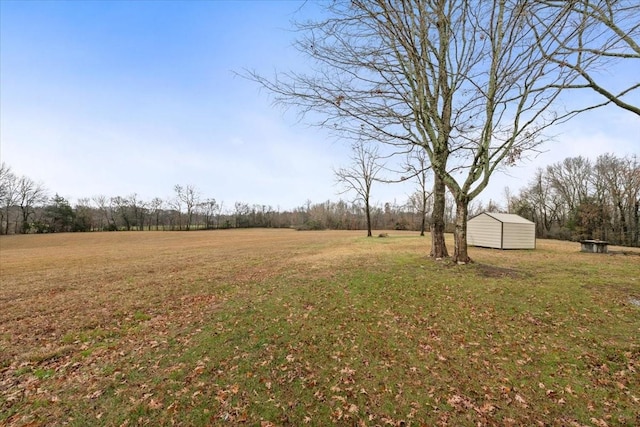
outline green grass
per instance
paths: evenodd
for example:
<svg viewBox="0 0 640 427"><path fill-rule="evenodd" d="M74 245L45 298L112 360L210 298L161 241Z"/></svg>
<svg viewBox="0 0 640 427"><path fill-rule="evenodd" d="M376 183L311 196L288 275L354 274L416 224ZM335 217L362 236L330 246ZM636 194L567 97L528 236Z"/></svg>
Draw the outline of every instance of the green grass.
<svg viewBox="0 0 640 427"><path fill-rule="evenodd" d="M610 422L632 423L637 414L632 397L624 392L635 373L626 369L637 357L637 344L615 340L614 331L622 337L632 337L635 331L619 320L614 322L601 310L594 314L587 295L560 293L553 287L528 288L526 284L491 283L460 272L445 272L431 264L437 274L427 274L422 259L406 259L390 263L378 259L375 267L343 273L333 281L281 280L255 288L249 298L234 300L195 336L189 348L176 360L161 357L159 374L178 365L186 366L167 388L163 380L152 386L167 399L158 405L189 408L189 416L183 420L183 412L169 418L160 411L144 411L138 406L129 416L167 422L174 419L196 424L213 422L270 421L279 424L313 421L320 424L361 420L377 424L418 419L459 424L481 422L500 423L509 418L526 423L540 419L587 422L592 418L612 417ZM602 327L584 326L584 317ZM601 378L604 366L609 374Z"/></svg>
<svg viewBox="0 0 640 427"><path fill-rule="evenodd" d="M131 313L138 329L121 329L121 335L107 334L108 325L94 334L78 331L83 351L84 360L50 367L46 361L30 370L3 371L3 379L30 377L43 392L1 402L7 410L0 417L0 424L22 424L131 425L452 425L636 425L640 420L640 308L627 301L640 295L640 256L599 256L571 252L568 245L552 242L535 251L507 252L473 249L474 264L459 266L430 260L421 249L427 240L411 236L393 237L387 239L337 238L295 247L286 267L266 275L271 258L248 253L251 275L243 271L219 281L208 281L205 273L191 283L185 294L199 299L216 294L215 305L192 305L189 322L171 317L171 300L165 300L167 312L149 304ZM151 313L161 312L163 321L155 325Z"/></svg>

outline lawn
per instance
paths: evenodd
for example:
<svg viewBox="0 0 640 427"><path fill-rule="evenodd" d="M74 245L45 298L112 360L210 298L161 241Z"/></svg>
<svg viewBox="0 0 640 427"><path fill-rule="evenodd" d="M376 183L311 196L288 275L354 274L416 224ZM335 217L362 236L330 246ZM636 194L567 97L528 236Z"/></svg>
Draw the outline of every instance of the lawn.
<svg viewBox="0 0 640 427"><path fill-rule="evenodd" d="M473 264L458 266L428 258L429 240L414 233L390 231L387 238L365 238L362 232L267 230L224 230L188 232L133 232L11 236L0 237L0 426L248 425L465 426L490 425L611 426L640 424L640 251L618 248L610 255L580 253L578 243L539 240L536 251L510 251L470 248Z"/></svg>

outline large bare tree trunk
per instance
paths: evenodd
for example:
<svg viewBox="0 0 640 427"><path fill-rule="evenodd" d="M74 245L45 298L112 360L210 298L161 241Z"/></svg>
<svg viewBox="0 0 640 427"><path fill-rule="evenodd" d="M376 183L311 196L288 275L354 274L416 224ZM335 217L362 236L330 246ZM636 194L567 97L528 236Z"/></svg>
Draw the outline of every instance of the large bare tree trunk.
<svg viewBox="0 0 640 427"><path fill-rule="evenodd" d="M456 221L454 235L455 242L453 260L455 263L462 264L470 262L472 261L468 254L467 249L467 239L466 235L467 231L468 203L468 199L464 198L456 200Z"/></svg>
<svg viewBox="0 0 640 427"><path fill-rule="evenodd" d="M620 242L624 245L628 245L631 240L631 236L628 231L626 220L626 213L622 202L619 199L616 203L619 211L621 227L620 232L621 237Z"/></svg>
<svg viewBox="0 0 640 427"><path fill-rule="evenodd" d="M445 195L446 187L443 181L435 173L434 175L433 204L431 230L432 243L430 256L436 258L435 259L449 257L445 242Z"/></svg>

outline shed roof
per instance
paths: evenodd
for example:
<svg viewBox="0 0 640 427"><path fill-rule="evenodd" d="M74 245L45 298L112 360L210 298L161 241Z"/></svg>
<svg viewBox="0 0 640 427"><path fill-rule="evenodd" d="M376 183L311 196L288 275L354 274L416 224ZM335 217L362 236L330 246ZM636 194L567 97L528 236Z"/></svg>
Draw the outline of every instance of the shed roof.
<svg viewBox="0 0 640 427"><path fill-rule="evenodd" d="M534 224L534 223L520 216L515 214L502 213L486 212L481 213L477 216L485 214L495 219L500 222L505 223L513 223L530 224Z"/></svg>

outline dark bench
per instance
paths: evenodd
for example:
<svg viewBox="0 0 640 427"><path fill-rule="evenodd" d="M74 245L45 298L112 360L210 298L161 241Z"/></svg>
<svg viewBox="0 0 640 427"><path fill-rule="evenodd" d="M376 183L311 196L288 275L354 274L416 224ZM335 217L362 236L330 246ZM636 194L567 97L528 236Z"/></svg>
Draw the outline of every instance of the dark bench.
<svg viewBox="0 0 640 427"><path fill-rule="evenodd" d="M598 253L608 253L608 242L599 240L584 240L580 242L581 244L581 252Z"/></svg>

